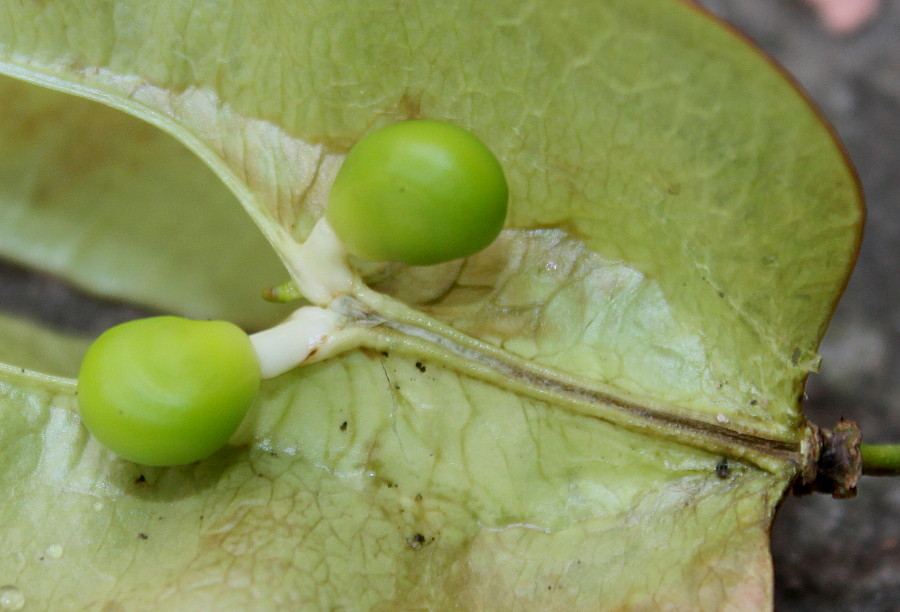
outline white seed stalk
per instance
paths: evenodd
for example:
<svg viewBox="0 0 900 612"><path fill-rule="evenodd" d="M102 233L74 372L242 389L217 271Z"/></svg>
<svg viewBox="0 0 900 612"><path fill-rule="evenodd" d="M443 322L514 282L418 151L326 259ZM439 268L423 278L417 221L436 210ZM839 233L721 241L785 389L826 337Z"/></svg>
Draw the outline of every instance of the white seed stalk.
<svg viewBox="0 0 900 612"><path fill-rule="evenodd" d="M356 275L349 264L347 250L323 216L314 226L306 241L298 245L290 239L283 241L283 247L288 255L288 264L297 287L302 295L314 305L326 307L335 299L352 291L356 280Z"/></svg>
<svg viewBox="0 0 900 612"><path fill-rule="evenodd" d="M252 334L250 338L259 361L262 379L273 378L305 362L311 357L323 358L334 354L337 345L342 344L343 336L339 333L344 330L348 320L335 312L314 306L307 306L299 309L283 322L271 328Z"/></svg>

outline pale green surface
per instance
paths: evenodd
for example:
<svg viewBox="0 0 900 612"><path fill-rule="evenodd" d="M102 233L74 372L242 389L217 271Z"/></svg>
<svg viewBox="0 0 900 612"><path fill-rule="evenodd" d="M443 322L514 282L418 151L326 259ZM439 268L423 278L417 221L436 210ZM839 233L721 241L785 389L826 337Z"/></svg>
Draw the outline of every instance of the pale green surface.
<svg viewBox="0 0 900 612"><path fill-rule="evenodd" d="M90 339L60 336L42 328L33 323L20 318L0 316L0 362L15 367L42 372L52 375L73 378L77 376L79 364L90 343Z"/></svg>
<svg viewBox="0 0 900 612"><path fill-rule="evenodd" d="M169 136L134 118L93 103L0 76L0 255L50 271L94 293L195 317L225 318L256 329L282 318L287 312L258 298L263 287L283 281L283 266L226 188L196 157Z"/></svg>
<svg viewBox="0 0 900 612"><path fill-rule="evenodd" d="M177 469L142 468L115 458L88 437L71 411L74 399L3 385L4 406L13 415L0 446L9 481L3 533L0 565L39 610L48 600L69 609L115 601L128 609L266 609L283 606L406 609L427 603L434 608L495 609L514 595L527 607L560 610L671 599L691 608L733 599L736 606L764 602L768 593L767 522L781 480L735 464L730 480L714 477L715 457L571 417L431 367L423 375L408 359L355 357L310 368L265 384L261 412L248 422L244 435L257 442L251 447L230 447L204 463ZM673 550L678 562L660 565L660 547Z"/></svg>
<svg viewBox="0 0 900 612"><path fill-rule="evenodd" d="M463 330L525 357L677 411L716 416L788 440L799 438L797 394L855 251L860 218L853 181L834 143L801 99L755 54L682 4L663 0L607 2L462 4L337 2L271 3L7 2L0 15L0 70L107 101L170 130L212 166L282 252L318 218L342 152L371 127L414 116L450 120L477 133L501 159L511 185L510 229L495 246L468 261L426 269L390 268L378 285ZM244 609L497 609L513 602L525 609L759 609L771 605L768 523L794 468L786 463L775 475L732 461L730 478L715 476L719 456L626 431L503 391L404 356L358 352L269 381L232 447L193 467L145 472L145 484L135 484L139 468L115 459L90 440L72 412L75 400L19 378L2 385L0 457L9 504L0 513L0 574L37 609L93 608ZM180 258L175 265L204 269L204 262Z"/></svg>

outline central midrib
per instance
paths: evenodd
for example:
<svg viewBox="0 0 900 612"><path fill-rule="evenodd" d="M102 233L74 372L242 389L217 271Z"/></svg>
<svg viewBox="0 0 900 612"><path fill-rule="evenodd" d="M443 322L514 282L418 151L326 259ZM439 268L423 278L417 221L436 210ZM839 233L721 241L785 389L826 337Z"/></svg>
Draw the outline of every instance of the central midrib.
<svg viewBox="0 0 900 612"><path fill-rule="evenodd" d="M372 306L350 297L339 309L370 327L371 349L391 350L434 361L454 371L495 384L516 393L561 407L582 416L598 419L642 433L659 436L725 457L747 461L767 471L778 473L799 468L805 463L801 441L784 439L749 430L743 430L683 414L673 407L668 411L666 406L649 406L598 388L587 381L581 381L563 373L516 356L501 348L481 342L434 320L418 321L424 315L390 300Z"/></svg>

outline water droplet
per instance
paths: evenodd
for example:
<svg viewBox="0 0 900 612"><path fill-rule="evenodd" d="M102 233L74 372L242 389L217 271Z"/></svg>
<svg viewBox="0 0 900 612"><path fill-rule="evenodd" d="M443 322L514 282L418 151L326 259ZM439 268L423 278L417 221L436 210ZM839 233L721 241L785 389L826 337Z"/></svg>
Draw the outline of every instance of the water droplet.
<svg viewBox="0 0 900 612"><path fill-rule="evenodd" d="M47 547L45 551L46 556L53 559L58 559L62 557L64 550L62 546L58 544L54 544Z"/></svg>
<svg viewBox="0 0 900 612"><path fill-rule="evenodd" d="M14 611L21 610L25 604L25 598L21 591L14 585L5 585L0 588L0 610L10 610Z"/></svg>

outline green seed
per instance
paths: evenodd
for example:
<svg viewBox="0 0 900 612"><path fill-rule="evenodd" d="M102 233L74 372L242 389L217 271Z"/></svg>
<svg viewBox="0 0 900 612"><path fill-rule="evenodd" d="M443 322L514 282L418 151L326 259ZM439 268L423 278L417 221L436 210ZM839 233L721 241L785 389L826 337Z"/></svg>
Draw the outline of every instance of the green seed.
<svg viewBox="0 0 900 612"><path fill-rule="evenodd" d="M396 261L416 265L429 265L471 255L489 245L501 230L506 217L508 190L502 168L490 150L472 134L454 125L437 121L415 120L393 124L373 132L359 141L348 153L331 189L326 215L328 222L353 255L368 261Z"/></svg>
<svg viewBox="0 0 900 612"><path fill-rule="evenodd" d="M162 316L133 321L115 327L102 334L89 349L83 361L78 380L78 402L83 422L99 442L123 458L142 464L159 466L184 464L206 458L224 445L238 427L257 394L260 382L259 364L248 336L238 327L223 321L196 321L170 316Z"/></svg>

